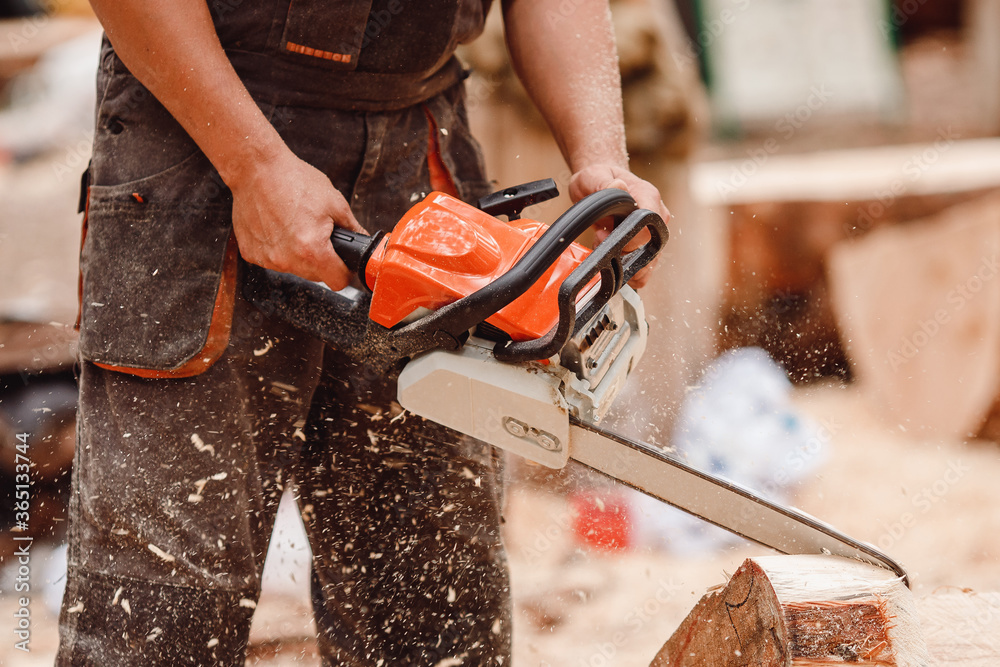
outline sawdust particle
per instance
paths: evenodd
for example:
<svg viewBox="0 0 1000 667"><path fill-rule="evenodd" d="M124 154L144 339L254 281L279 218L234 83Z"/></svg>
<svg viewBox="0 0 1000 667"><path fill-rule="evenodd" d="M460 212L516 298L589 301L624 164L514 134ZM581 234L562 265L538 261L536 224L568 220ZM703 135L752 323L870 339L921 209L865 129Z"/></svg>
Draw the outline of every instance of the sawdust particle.
<svg viewBox="0 0 1000 667"><path fill-rule="evenodd" d="M202 452L209 451L214 457L215 453L214 446L210 445L206 445L198 433L193 433L191 436L191 441L194 445L197 451Z"/></svg>
<svg viewBox="0 0 1000 667"><path fill-rule="evenodd" d="M148 544L148 549L163 560L167 562L175 562L175 557L167 553L158 547L152 544Z"/></svg>

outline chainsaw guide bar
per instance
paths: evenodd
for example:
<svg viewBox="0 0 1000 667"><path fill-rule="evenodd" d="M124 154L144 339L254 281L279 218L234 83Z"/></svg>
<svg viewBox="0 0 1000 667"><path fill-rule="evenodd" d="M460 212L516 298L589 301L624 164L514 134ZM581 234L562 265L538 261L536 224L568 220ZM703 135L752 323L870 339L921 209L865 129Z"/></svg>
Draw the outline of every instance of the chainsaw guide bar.
<svg viewBox="0 0 1000 667"><path fill-rule="evenodd" d="M796 509L774 503L737 484L696 469L661 449L623 436L571 417L570 421L571 457L586 467L739 536L786 554L825 554L855 559L889 569L909 585L907 573L898 563L871 545L855 540L823 522Z"/></svg>

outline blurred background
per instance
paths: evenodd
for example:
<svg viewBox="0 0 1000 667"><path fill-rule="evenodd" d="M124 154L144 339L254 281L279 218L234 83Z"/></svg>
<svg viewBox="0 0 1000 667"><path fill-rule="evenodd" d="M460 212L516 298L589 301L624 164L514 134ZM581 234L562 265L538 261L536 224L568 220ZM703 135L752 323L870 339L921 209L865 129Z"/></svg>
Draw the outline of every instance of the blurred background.
<svg viewBox="0 0 1000 667"><path fill-rule="evenodd" d="M643 296L651 329L648 353L609 425L673 450L693 463L808 511L904 561L919 593L950 585L1000 591L1000 518L994 486L1000 463L1000 183L1000 0L615 0L612 7L619 50L632 169L659 187L673 216L667 250ZM0 10L0 185L0 560L10 560L16 433L29 433L34 464L31 532L52 554L46 632L53 650L69 465L72 457L79 183L93 139L94 72L101 31L83 1L4 0ZM756 549L577 470L552 472L512 460L507 539L515 585L517 665L646 665L700 595ZM570 176L543 122L512 75L495 7L484 36L460 52L473 73L467 84L470 115L498 187L552 176L565 192ZM258 611L251 663L316 662L304 587L308 552L291 511L275 544L266 603ZM527 215L551 222L569 203L565 198L530 208ZM48 664L40 639L36 664ZM0 582L9 593L10 571Z"/></svg>

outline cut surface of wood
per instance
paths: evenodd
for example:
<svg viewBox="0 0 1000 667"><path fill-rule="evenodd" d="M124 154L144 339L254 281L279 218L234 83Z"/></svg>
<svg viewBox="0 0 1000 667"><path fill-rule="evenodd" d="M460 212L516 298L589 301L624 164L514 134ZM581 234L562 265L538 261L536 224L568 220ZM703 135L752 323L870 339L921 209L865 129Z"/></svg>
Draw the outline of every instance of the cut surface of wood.
<svg viewBox="0 0 1000 667"><path fill-rule="evenodd" d="M748 665L767 667L818 667L822 665L847 664L893 667L923 667L929 664L929 656L919 631L919 621L910 591L893 573L867 564L830 556L776 556L747 559L724 588L704 596L652 662L651 667L737 667Z"/></svg>

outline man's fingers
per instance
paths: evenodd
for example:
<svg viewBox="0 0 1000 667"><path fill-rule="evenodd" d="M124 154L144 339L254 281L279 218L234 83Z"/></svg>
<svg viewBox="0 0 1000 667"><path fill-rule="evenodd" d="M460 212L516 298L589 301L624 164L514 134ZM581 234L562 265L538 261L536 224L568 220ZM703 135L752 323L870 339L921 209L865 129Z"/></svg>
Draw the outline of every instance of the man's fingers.
<svg viewBox="0 0 1000 667"><path fill-rule="evenodd" d="M642 269L629 281L629 285L634 289L639 289L645 286L649 280L653 266L652 265L648 265Z"/></svg>
<svg viewBox="0 0 1000 667"><path fill-rule="evenodd" d="M329 254L319 262L321 271L318 279L324 283L331 289L336 291L345 288L350 282L353 275L341 259L334 251L331 244L329 248Z"/></svg>
<svg viewBox="0 0 1000 667"><path fill-rule="evenodd" d="M343 211L338 213L338 215L332 216L336 227L344 228L359 233L368 234L367 230L363 228L354 215L350 208L345 205Z"/></svg>
<svg viewBox="0 0 1000 667"><path fill-rule="evenodd" d="M368 234L368 232L360 225L343 195L338 191L332 188L332 195L327 208L327 213L333 221L335 226L347 229L351 231Z"/></svg>
<svg viewBox="0 0 1000 667"><path fill-rule="evenodd" d="M658 190L648 182L640 180L630 188L630 192L639 207L652 211L662 217L665 223L669 222L670 214L661 198Z"/></svg>
<svg viewBox="0 0 1000 667"><path fill-rule="evenodd" d="M603 189L616 188L628 192L635 200L638 206L655 212L667 222L670 216L657 188L650 183L619 167L606 165L593 165L574 174L570 181L569 193L572 200L577 201L588 195Z"/></svg>
<svg viewBox="0 0 1000 667"><path fill-rule="evenodd" d="M629 187L625 180L619 178L615 178L607 183L607 184L597 189L619 189L627 192L629 191Z"/></svg>
<svg viewBox="0 0 1000 667"><path fill-rule="evenodd" d="M639 208L647 209L659 215L665 222L669 222L670 215L656 187L617 165L593 165L574 174L570 182L569 194L572 200L577 201L588 195L603 189L614 188L622 189L630 194ZM646 285L650 278L655 260L638 272L628 284L637 289ZM650 240L650 232L644 229L629 241L624 250L630 252L640 247ZM611 230L607 221L601 221L595 225L595 241L599 244L606 240Z"/></svg>

